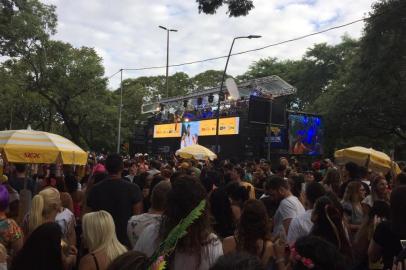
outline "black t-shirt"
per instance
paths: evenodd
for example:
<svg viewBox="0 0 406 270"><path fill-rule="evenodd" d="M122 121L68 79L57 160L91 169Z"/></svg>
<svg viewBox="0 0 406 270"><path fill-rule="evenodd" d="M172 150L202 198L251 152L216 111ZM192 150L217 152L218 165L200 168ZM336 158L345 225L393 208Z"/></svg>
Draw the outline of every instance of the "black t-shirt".
<svg viewBox="0 0 406 270"><path fill-rule="evenodd" d="M19 194L24 187L24 181L27 181L26 186L27 189L31 191L33 197L35 194L35 183L33 179L29 178L11 177L9 181L10 186L15 189Z"/></svg>
<svg viewBox="0 0 406 270"><path fill-rule="evenodd" d="M402 248L400 241L404 239L398 235L392 230L390 221L384 221L378 225L374 233L373 239L378 245L382 247L382 254L384 266L384 269L391 269L393 262L393 258L399 254Z"/></svg>
<svg viewBox="0 0 406 270"><path fill-rule="evenodd" d="M131 245L127 236L127 225L128 221L132 215L133 205L141 201L142 199L142 194L138 186L122 179L109 179L109 178L95 185L90 192L87 199L87 205L94 211L104 210L110 213L114 219L117 237L120 242L128 247Z"/></svg>

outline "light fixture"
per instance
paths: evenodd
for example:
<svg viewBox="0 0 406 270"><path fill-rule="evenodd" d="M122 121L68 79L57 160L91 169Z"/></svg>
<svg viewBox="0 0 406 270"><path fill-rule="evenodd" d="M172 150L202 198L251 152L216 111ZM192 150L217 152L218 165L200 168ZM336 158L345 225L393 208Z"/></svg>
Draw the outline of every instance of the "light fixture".
<svg viewBox="0 0 406 270"><path fill-rule="evenodd" d="M185 122L189 122L189 119L187 118L184 119Z"/></svg>

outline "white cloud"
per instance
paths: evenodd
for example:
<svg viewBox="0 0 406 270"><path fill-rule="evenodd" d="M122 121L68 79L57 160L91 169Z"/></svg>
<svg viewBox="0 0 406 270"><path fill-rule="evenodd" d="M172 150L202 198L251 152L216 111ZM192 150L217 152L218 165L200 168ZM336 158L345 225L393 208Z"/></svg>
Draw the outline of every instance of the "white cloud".
<svg viewBox="0 0 406 270"><path fill-rule="evenodd" d="M55 38L68 42L78 47L83 46L94 47L103 59L107 77L122 68L135 68L153 66L164 66L166 62L166 33L158 25L168 26L180 30L176 33L170 33L170 63L175 64L219 56L227 54L233 37L240 35L259 34L264 36L260 39L248 40L237 40L233 52L251 49L282 41L361 18L370 11L371 0L306 0L254 0L255 8L247 17L229 18L224 6L213 15L199 14L195 0L119 0L114 2L107 0L42 0L43 2L56 5L59 23ZM235 76L244 73L252 62L267 57L277 57L281 59L298 59L305 53L306 49L319 42L334 44L340 41L340 37L346 33L356 38L362 34L363 23L358 23L350 26L305 39L255 52L232 57L227 72ZM225 58L214 61L180 67L170 68L170 72L183 71L191 76L209 69L223 70L225 63ZM154 70L124 72L124 78L165 74L165 68ZM111 89L119 86L119 76L115 76L110 81Z"/></svg>

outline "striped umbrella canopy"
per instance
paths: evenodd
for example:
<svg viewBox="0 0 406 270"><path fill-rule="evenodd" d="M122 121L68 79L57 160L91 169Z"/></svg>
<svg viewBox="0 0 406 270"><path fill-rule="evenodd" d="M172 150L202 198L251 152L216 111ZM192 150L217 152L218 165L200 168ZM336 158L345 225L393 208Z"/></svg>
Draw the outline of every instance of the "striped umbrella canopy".
<svg viewBox="0 0 406 270"><path fill-rule="evenodd" d="M195 145L188 146L177 150L175 154L183 158L193 158L199 160L205 160L210 159L208 160L213 160L217 158L217 155L207 148L197 144L193 144Z"/></svg>
<svg viewBox="0 0 406 270"><path fill-rule="evenodd" d="M344 164L348 162L354 162L360 166L364 166L374 171L379 172L386 173L391 170L398 174L400 170L399 166L394 162L391 159L388 155L384 153L371 148L367 148L358 146L348 148L339 150L335 152L335 159L338 164Z"/></svg>
<svg viewBox="0 0 406 270"><path fill-rule="evenodd" d="M76 165L85 165L87 162L87 153L78 146L69 140L59 135L46 132L27 129L28 130L12 130L0 131L0 150L3 154L8 162L17 163L58 163Z"/></svg>

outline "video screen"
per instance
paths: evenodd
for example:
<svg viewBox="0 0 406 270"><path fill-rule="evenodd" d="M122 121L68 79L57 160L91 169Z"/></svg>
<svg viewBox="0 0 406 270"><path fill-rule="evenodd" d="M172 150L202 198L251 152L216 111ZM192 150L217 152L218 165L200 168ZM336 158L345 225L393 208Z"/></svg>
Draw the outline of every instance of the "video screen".
<svg viewBox="0 0 406 270"><path fill-rule="evenodd" d="M217 119L209 119L208 120L194 121L179 123L164 124L154 125L154 131L153 138L180 138L180 142L181 148L198 143L199 136L216 136ZM239 117L230 117L226 118L219 118L219 135L223 136L226 135L235 135L239 134Z"/></svg>
<svg viewBox="0 0 406 270"><path fill-rule="evenodd" d="M191 145L198 144L199 128L199 122L184 122L186 123L182 123L181 139L180 148L186 147Z"/></svg>
<svg viewBox="0 0 406 270"><path fill-rule="evenodd" d="M315 156L323 154L323 149L322 145L324 136L323 137L324 127L323 122L321 117L319 116L303 114L290 113L288 117L289 131L289 153L295 155L308 155Z"/></svg>

